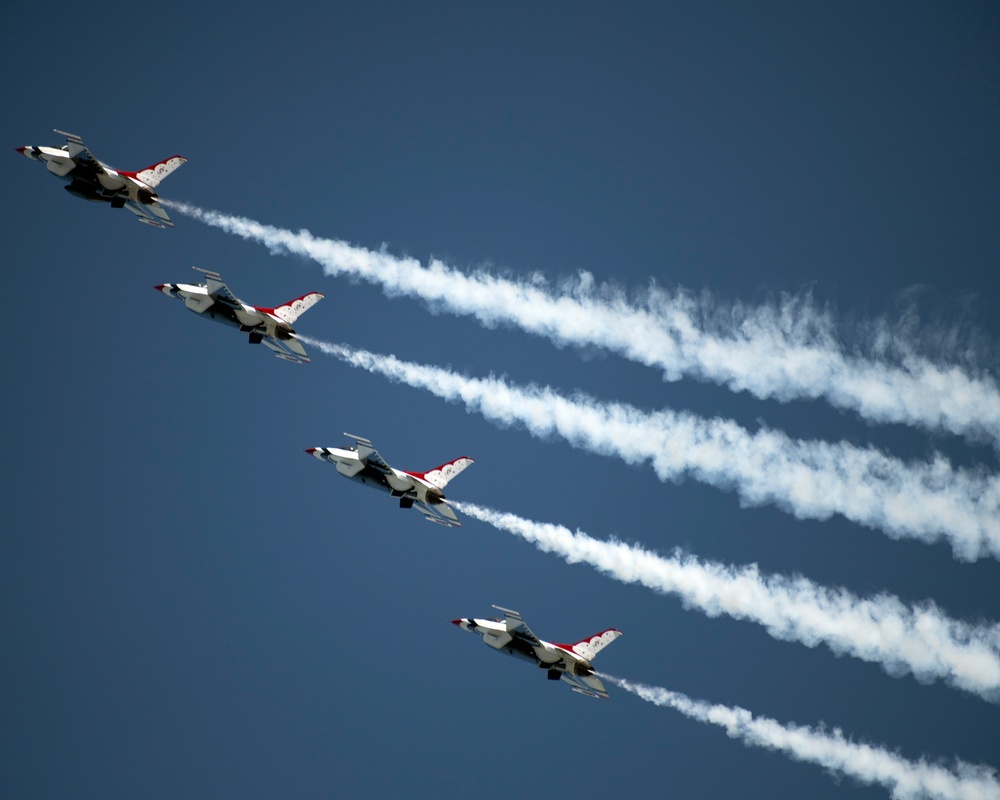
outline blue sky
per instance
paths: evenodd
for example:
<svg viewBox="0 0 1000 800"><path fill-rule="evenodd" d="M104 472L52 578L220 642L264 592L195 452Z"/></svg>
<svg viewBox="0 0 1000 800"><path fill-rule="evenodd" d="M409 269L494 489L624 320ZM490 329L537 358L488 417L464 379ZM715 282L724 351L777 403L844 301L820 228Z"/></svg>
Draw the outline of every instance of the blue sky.
<svg viewBox="0 0 1000 800"><path fill-rule="evenodd" d="M392 465L421 471L464 453L477 461L449 487L448 497L650 548L807 579L864 597L885 592L912 606L932 599L949 617L987 626L1000 618L1000 566L993 556L962 563L948 544L899 539L845 518L799 519L773 503L746 506L737 489L684 476L663 482L651 468L467 413L465 407L311 351L312 365L287 365L151 290L156 283L193 281L192 265L218 271L241 299L268 307L315 289L327 297L296 324L302 334L476 377L493 375L653 411L665 409L879 451L913 465L944 453L955 469L989 477L1000 468L992 444L914 425L877 423L820 399L780 402L635 363L598 346L560 346L510 325L489 326L362 281L328 277L314 260L278 254L173 211L175 230L153 231L123 212L73 199L38 166L10 152L0 163L8 284L3 439L7 462L0 575L3 638L0 795L15 797L494 797L558 792L711 797L885 797L887 792L727 737L724 733L613 687L609 703L579 697L447 624L454 617L489 616L492 602L519 610L539 637L568 642L613 625L626 633L596 663L609 673L799 725L835 727L904 756L1000 766L998 705L940 680L927 684L828 648L774 639L760 625L685 608L680 599L616 581L466 516L461 530L440 529L345 481L302 449L343 444L342 430L369 437ZM289 3L234 10L184 3L174 7L68 6L8 16L1 35L8 146L59 144L52 127L80 134L100 160L131 171L178 152L191 160L160 187L161 197L467 271L483 267L515 281L542 274L553 289L584 271L635 296L649 285L708 294L716 318L804 293L834 317L845 352L871 356L871 324L886 319L919 354L996 385L1000 192L1000 17L991 3L802 7L798 4L641 4L621 11L599 4L318 7Z"/></svg>

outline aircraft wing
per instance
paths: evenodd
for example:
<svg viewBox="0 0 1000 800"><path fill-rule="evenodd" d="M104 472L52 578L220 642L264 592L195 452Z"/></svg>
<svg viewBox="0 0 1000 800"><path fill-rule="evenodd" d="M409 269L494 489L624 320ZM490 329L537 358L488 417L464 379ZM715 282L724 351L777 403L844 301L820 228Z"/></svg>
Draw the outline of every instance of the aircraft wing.
<svg viewBox="0 0 1000 800"><path fill-rule="evenodd" d="M359 458L367 465L385 474L393 474L392 469L381 456L368 439L354 435L345 432L344 435L354 440L357 444L357 450Z"/></svg>
<svg viewBox="0 0 1000 800"><path fill-rule="evenodd" d="M448 504L443 502L433 504L416 501L412 506L424 514L427 521L434 522L449 527L461 527L461 524L454 512Z"/></svg>
<svg viewBox="0 0 1000 800"><path fill-rule="evenodd" d="M507 609L494 605L493 607L505 613L505 622L507 631L512 637L517 638L533 646L541 646L542 642L531 630L523 620L518 612Z"/></svg>
<svg viewBox="0 0 1000 800"><path fill-rule="evenodd" d="M217 273L206 270L198 270L204 272L206 280L206 287L210 296L217 302L235 309L243 310L243 305L239 299L233 294L226 284L222 281L221 276Z"/></svg>
<svg viewBox="0 0 1000 800"><path fill-rule="evenodd" d="M66 147L69 155L77 165L85 167L85 171L92 171L95 173L107 173L106 168L92 155L87 147L83 143L81 138L77 135L54 129L55 132L67 137L67 143Z"/></svg>
<svg viewBox="0 0 1000 800"><path fill-rule="evenodd" d="M270 336L264 336L262 342L275 353L276 357L296 363L309 363L310 359L301 344L295 338L283 339L285 340Z"/></svg>
<svg viewBox="0 0 1000 800"><path fill-rule="evenodd" d="M602 682L595 675L581 676L563 672L560 676L561 679L569 684L574 691L590 696L599 698L608 699L609 696Z"/></svg>
<svg viewBox="0 0 1000 800"><path fill-rule="evenodd" d="M125 207L130 211L136 215L138 220L157 228L175 227L162 207L157 204L143 204L135 200L125 200Z"/></svg>

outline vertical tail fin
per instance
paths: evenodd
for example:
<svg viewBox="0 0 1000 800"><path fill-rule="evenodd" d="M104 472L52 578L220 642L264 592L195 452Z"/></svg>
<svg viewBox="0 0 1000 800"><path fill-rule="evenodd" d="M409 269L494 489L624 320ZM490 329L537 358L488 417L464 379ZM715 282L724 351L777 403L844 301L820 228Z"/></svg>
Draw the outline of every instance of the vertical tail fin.
<svg viewBox="0 0 1000 800"><path fill-rule="evenodd" d="M590 661L603 649L623 634L621 631L612 628L601 632L578 642L570 646L570 649L578 655Z"/></svg>
<svg viewBox="0 0 1000 800"><path fill-rule="evenodd" d="M439 466L420 475L423 479L440 489L444 489L448 482L474 462L472 458L463 456Z"/></svg>
<svg viewBox="0 0 1000 800"><path fill-rule="evenodd" d="M324 295L317 292L312 292L282 305L270 310L278 318L291 325L306 311L322 299Z"/></svg>
<svg viewBox="0 0 1000 800"><path fill-rule="evenodd" d="M187 162L187 159L178 155L175 155L167 159L149 166L142 170L138 171L135 175L138 179L150 187L154 189L158 186L161 181L174 171Z"/></svg>

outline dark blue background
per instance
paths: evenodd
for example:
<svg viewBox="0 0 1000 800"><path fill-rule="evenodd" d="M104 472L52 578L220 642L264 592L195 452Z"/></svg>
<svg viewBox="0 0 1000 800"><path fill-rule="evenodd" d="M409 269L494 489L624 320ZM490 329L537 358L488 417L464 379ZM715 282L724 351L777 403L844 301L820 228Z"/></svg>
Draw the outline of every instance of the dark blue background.
<svg viewBox="0 0 1000 800"><path fill-rule="evenodd" d="M510 329L490 330L353 282L325 278L315 263L279 256L176 214L174 231L151 230L124 213L71 199L41 168L10 152L0 162L5 253L2 453L0 794L9 797L500 797L577 793L598 796L885 797L884 789L834 781L819 768L754 748L615 689L609 703L578 697L447 625L453 617L489 615L491 602L519 609L540 637L569 642L613 624L627 634L599 660L606 671L803 725L824 722L903 754L1000 764L1000 710L968 693L887 676L878 666L770 638L760 626L685 611L679 602L563 562L477 522L440 530L303 455L305 447L342 444L341 430L370 437L393 465L420 471L463 453L477 459L448 495L592 533L809 578L864 594L886 590L911 603L931 597L956 618L1000 617L997 562L956 563L948 546L898 542L840 519L802 523L773 508L740 509L737 496L690 481L665 486L651 472L491 425L461 408L322 357L296 368L189 314L150 287L194 279L191 264L219 271L243 300L271 306L315 288L327 297L296 326L306 334L482 376L491 372L639 405L768 424L806 438L869 442L908 459L943 450L959 463L998 468L991 449L899 426L874 426L822 403L760 401L690 380L664 384L661 374L600 352L563 349ZM178 152L191 161L160 187L162 196L415 257L558 278L583 270L632 290L649 283L714 292L721 307L807 291L841 315L847 340L859 323L916 309L931 349L941 327L959 327L984 368L996 372L1000 181L1000 16L994 3L760 4L474 4L323 6L312 4L56 4L8 12L1 30L5 138L10 146L60 143L52 127L80 133L99 159L132 170Z"/></svg>

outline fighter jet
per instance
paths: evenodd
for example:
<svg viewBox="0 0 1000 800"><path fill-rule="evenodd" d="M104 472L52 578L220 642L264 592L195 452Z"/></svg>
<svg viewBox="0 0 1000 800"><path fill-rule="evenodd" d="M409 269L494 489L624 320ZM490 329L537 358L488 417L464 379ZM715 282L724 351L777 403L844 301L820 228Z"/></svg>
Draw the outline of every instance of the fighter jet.
<svg viewBox="0 0 1000 800"><path fill-rule="evenodd" d="M574 691L593 697L608 698L608 694L602 682L595 676L591 662L598 653L622 634L618 629L610 628L573 644L554 644L539 639L526 625L518 612L493 605L494 608L505 613L505 619L454 619L452 623L467 631L480 635L488 646L496 650L535 664L540 668L545 669L549 680L562 680L568 683Z"/></svg>
<svg viewBox="0 0 1000 800"><path fill-rule="evenodd" d="M403 471L390 467L375 449L369 439L344 433L357 444L340 448L312 447L305 451L316 458L335 464L338 472L344 476L367 486L388 492L391 496L399 498L400 508L416 507L428 521L451 527L462 526L454 512L446 502L443 490L449 481L474 462L472 458L462 456L426 472L413 472Z"/></svg>
<svg viewBox="0 0 1000 800"><path fill-rule="evenodd" d="M49 172L69 183L64 188L73 195L87 200L110 203L112 208L127 208L135 214L140 221L158 228L174 227L168 216L158 203L155 191L161 181L187 161L184 157L176 155L136 172L119 171L97 160L86 147L79 136L56 130L54 131L67 137L67 144L60 147L26 146L14 148L23 155L45 163Z"/></svg>
<svg viewBox="0 0 1000 800"><path fill-rule="evenodd" d="M200 316L226 324L248 334L250 344L264 344L275 352L275 356L291 362L307 364L310 360L301 344L295 339L295 331L291 326L300 316L325 296L317 292L312 292L275 308L268 308L251 306L238 299L223 282L218 273L193 267L206 275L206 284L160 284L153 288L169 296L183 300L186 307Z"/></svg>

